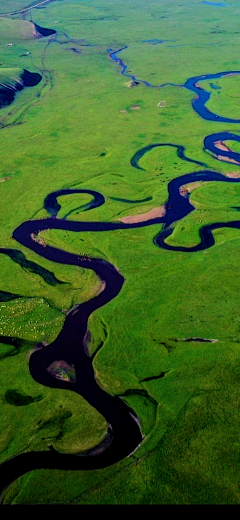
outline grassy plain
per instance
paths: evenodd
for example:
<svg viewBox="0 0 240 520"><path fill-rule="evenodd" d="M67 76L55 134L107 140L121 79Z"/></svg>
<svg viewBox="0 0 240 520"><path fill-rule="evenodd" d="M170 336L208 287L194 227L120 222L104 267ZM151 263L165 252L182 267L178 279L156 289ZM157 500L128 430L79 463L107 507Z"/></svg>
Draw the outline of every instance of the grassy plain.
<svg viewBox="0 0 240 520"><path fill-rule="evenodd" d="M235 0L223 7L207 5L198 0L184 0L177 6L175 1L143 0L66 0L54 2L21 16L0 18L0 67L24 69L44 74L41 83L18 94L13 104L0 110L1 138L0 144L1 164L1 247L21 250L26 258L53 273L63 284L52 285L36 273L23 268L6 255L0 255L1 290L19 295L19 299L0 302L0 334L23 339L18 351L1 343L1 426L0 436L1 462L23 451L47 449L52 444L57 451L76 453L95 445L102 439L106 430L105 420L82 399L73 393L41 387L31 378L28 369L28 357L35 341L51 342L62 328L65 312L76 303L91 299L101 284L93 272L48 262L11 239L13 230L27 219L47 217L43 202L48 193L68 186L100 191L106 198L105 206L83 213L77 208L89 201L88 195L61 196L60 218L72 211L70 219L111 221L127 215L143 213L163 204L167 198L167 183L174 177L202 169L178 158L173 148L154 148L139 161L144 171L133 169L129 160L138 150L151 143L171 143L185 145L187 157L207 163L210 169L225 173L239 171L235 165L217 161L202 150L205 135L222 131L239 132L239 125L212 123L202 120L191 108L192 93L180 87L148 88L142 85L132 88L126 86L127 78L120 74L118 65L110 61L106 50L130 46L120 54L133 74L156 85L167 83L183 84L188 77L240 68L239 55L238 4ZM61 231L47 231L41 234L46 242L66 250L106 259L117 267L126 279L118 298L93 314L89 320L91 354L104 342L93 361L99 385L112 395L122 395L139 415L145 440L133 456L112 467L99 471L82 472L38 470L21 477L3 493L3 504L68 504L239 503L239 347L240 341L238 288L240 284L239 261L239 234L238 230L222 229L214 232L216 245L198 254L159 250L152 241L161 228L155 225L145 228L103 233L77 233ZM238 219L239 186L217 182L201 184L190 195L196 211L175 225L169 244L189 246L198 243L200 227L204 224ZM200 84L213 93L208 108L221 116L240 118L239 95L240 76L231 76L213 82L222 89ZM31 19L39 25L56 29L57 37L33 38ZM24 6L24 1L2 1L1 13ZM112 197L133 200L153 198L141 204L115 201ZM157 38L165 41L157 45L143 41ZM194 338L216 339L215 343L194 341ZM142 380L162 373L166 376L150 381Z"/></svg>

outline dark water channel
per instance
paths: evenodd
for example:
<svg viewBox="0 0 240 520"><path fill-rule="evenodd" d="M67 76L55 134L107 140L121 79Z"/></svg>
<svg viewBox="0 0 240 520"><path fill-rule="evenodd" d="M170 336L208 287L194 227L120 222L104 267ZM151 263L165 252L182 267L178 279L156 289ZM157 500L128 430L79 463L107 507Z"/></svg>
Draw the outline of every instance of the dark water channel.
<svg viewBox="0 0 240 520"><path fill-rule="evenodd" d="M16 82L14 86L9 86L4 84L0 84L0 107L10 105L14 100L17 92L19 92L26 87L30 87L35 86L42 80L42 76L38 73L34 73L27 70L23 68L23 73L21 74L20 81Z"/></svg>
<svg viewBox="0 0 240 520"><path fill-rule="evenodd" d="M35 32L44 37L50 36L54 34L56 34L57 31L53 29L45 28L44 28L40 26L35 23L34 22Z"/></svg>
<svg viewBox="0 0 240 520"><path fill-rule="evenodd" d="M88 318L93 312L109 302L119 294L124 283L124 278L113 265L104 260L78 255L39 243L36 237L40 231L51 229L69 230L77 233L92 232L116 232L122 229L130 229L159 224L161 230L154 239L155 246L176 251L195 252L214 246L213 230L222 227L231 227L240 229L240 221L215 223L201 228L199 244L190 248L169 246L165 241L173 231L172 224L195 210L186 194L182 194L180 188L186 184L202 181L216 181L238 183L240 179L227 177L215 171L205 170L180 176L168 183L168 199L165 205L165 216L143 222L128 224L120 222L85 222L62 219L57 216L61 208L59 199L62 195L80 193L90 194L93 201L81 207L84 212L105 203L104 195L93 190L63 189L49 194L44 201L44 206L50 217L39 220L30 220L20 225L13 233L13 238L20 244L44 258L60 264L74 265L93 270L102 282L102 291L90 300L75 307L66 317L63 328L54 342L48 346L41 345L31 354L29 364L30 373L36 382L49 387L64 389L78 393L105 418L108 425L108 431L105 439L101 445L83 454L71 455L59 453L52 448L48 451L22 453L1 464L0 481L0 489L4 488L17 478L31 470L41 468L51 468L73 470L91 470L107 467L131 455L138 447L143 439L139 421L132 409L119 397L109 395L96 382L92 361L87 349L85 340L88 328ZM210 94L196 86L199 81L223 76L230 73L223 73L188 79L184 86L197 94L198 98L193 100L193 108L203 118L212 120L205 106ZM139 160L155 146L168 146L175 147L178 155L183 160L192 162L200 166L207 165L186 157L184 146L171 143L150 144L136 153L131 161L132 166L140 170ZM48 369L56 361L63 360L70 366L74 366L76 376L74 382L57 379ZM219 141L233 140L240 141L239 136L226 132L206 137L204 143L205 150L213 153L216 158L224 153L215 145ZM118 57L119 51L108 50L110 58L119 64L121 73L136 80L135 76L127 74L127 66ZM226 160L239 159L238 154L229 150L225 156ZM214 116L213 120L239 122L218 116ZM153 87L148 82L140 81L148 87Z"/></svg>

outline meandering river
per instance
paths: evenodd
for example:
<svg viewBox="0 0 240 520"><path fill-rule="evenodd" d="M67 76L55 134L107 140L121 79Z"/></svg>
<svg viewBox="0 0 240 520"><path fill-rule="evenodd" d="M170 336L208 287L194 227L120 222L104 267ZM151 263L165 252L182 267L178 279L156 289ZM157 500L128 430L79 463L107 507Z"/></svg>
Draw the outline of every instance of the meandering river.
<svg viewBox="0 0 240 520"><path fill-rule="evenodd" d="M87 332L89 316L97 309L109 302L119 294L124 283L124 276L109 262L96 258L92 258L67 252L38 242L37 236L41 230L58 229L82 233L91 231L98 232L116 232L121 229L131 229L159 224L161 229L154 239L155 246L176 251L195 252L214 246L214 239L212 231L220 227L240 228L240 221L215 223L201 228L199 244L190 248L169 246L166 241L173 231L172 224L186 216L195 209L186 195L182 194L180 188L188 183L203 181L240 182L239 178L229 178L215 171L204 170L180 176L168 183L168 199L165 204L165 216L138 223L108 222L79 222L57 217L61 208L60 201L62 195L80 193L86 193L92 196L92 201L80 208L85 211L103 205L105 201L104 194L92 190L70 189L63 189L49 194L44 201L44 206L50 216L45 219L24 221L13 233L13 238L20 244L44 258L61 264L74 265L93 270L102 282L102 291L90 300L75 307L67 316L60 334L52 344L38 348L31 354L29 364L30 373L34 380L43 385L73 391L79 394L104 416L108 424L108 431L105 439L101 445L83 454L71 455L59 453L55 450L23 453L3 463L0 472L0 489L4 488L21 475L37 468L75 469L84 470L102 468L111 465L131 455L138 447L143 439L139 421L134 412L120 397L110 395L101 389L96 382L91 358L86 348L84 339ZM182 87L192 90L195 95L192 104L194 110L204 119L222 122L240 122L213 114L205 106L211 95L199 86L199 82L208 79L212 80L230 74L240 74L238 71L189 78ZM218 144L227 141L240 141L239 136L225 131L207 136L204 141L204 148L218 160L234 161L240 164L240 154L232 151L227 147L225 151ZM133 156L130 162L134 168L141 169L139 162L143 156L156 146L175 146L178 156L182 159L207 168L206 164L187 157L184 146L171 143L157 143L147 145ZM57 360L62 360L70 366L75 366L75 381L64 381L55 377L48 368ZM127 73L127 67L118 56L119 52L108 49L109 57L120 66L121 73L148 87L154 87L150 83L138 79L134 76Z"/></svg>

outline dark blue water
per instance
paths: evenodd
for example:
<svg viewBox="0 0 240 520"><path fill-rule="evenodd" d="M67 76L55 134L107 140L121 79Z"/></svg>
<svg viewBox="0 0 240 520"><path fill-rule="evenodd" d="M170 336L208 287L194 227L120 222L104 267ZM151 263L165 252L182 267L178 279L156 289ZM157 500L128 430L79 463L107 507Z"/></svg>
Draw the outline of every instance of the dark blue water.
<svg viewBox="0 0 240 520"><path fill-rule="evenodd" d="M26 87L30 87L38 85L42 79L42 76L38 73L31 72L23 68L23 73L21 74L20 81L15 83L14 87L10 86L6 86L5 84L0 84L0 108L4 106L8 106L14 101L16 94L22 90Z"/></svg>
<svg viewBox="0 0 240 520"><path fill-rule="evenodd" d="M63 189L51 193L45 198L44 203L44 207L47 211L47 212L53 216L57 216L57 215L61 208L61 206L57 199L61 196L75 194L79 193L84 194L88 194L92 196L93 200L86 204L79 207L78 209L81 209L81 211L86 211L100 206L104 204L105 198L99 193L93 190L75 189ZM65 218L70 215L70 211L69 213Z"/></svg>
<svg viewBox="0 0 240 520"><path fill-rule="evenodd" d="M233 75L240 75L240 71L228 71L214 74L210 74L194 77L188 79L183 86L189 90L197 94L197 97L193 99L192 104L193 109L204 119L209 121L235 123L240 123L240 119L233 119L226 117L220 116L211 112L206 106L206 103L210 100L211 94L199 86L200 81L205 81L218 79L226 76Z"/></svg>
<svg viewBox="0 0 240 520"><path fill-rule="evenodd" d="M221 132L213 134L212 134L204 138L204 146L205 150L206 150L217 156L225 157L225 161L223 162L230 162L229 159L233 159L236 163L240 165L240 153L224 150L219 149L215 144L218 141L227 143L226 142L230 140L233 141L240 142L240 136L229 132Z"/></svg>
<svg viewBox="0 0 240 520"><path fill-rule="evenodd" d="M204 150L213 154L215 159L225 162L229 163L231 159L236 163L240 165L240 153L229 150L221 150L215 143L219 141L226 143L228 141L233 141L240 142L240 136L229 132L219 132L205 137L204 142ZM132 166L139 170L145 171L139 164L140 159L147 153L153 149L159 147L171 147L176 148L177 156L183 160L208 168L208 164L188 158L185 154L185 147L181 145L177 145L170 143L157 143L155 144L151 144L137 151L131 159L130 161Z"/></svg>
<svg viewBox="0 0 240 520"><path fill-rule="evenodd" d="M226 7L227 5L226 3L218 2L213 2L205 0L203 0L202 3L202 4L218 7Z"/></svg>
<svg viewBox="0 0 240 520"><path fill-rule="evenodd" d="M38 25L34 23L35 28L36 32L40 34L41 36L46 37L51 35L56 34L56 30L52 29L45 28Z"/></svg>
<svg viewBox="0 0 240 520"><path fill-rule="evenodd" d="M229 179L219 173L211 171L202 171L184 175L171 181L168 185L169 196L166 205L166 216L145 222L130 224L119 222L81 222L62 220L54 216L43 220L31 220L24 223L14 231L13 236L19 243L48 260L63 264L72 265L94 270L97 275L104 283L104 290L91 300L74 308L67 316L62 330L57 338L51 345L39 347L30 356L29 367L31 375L38 383L55 388L59 388L73 391L81 395L105 417L108 424L108 433L102 446L96 448L96 452L86 453L79 456L61 454L54 450L42 452L33 452L19 455L1 465L0 487L4 488L21 475L33 469L40 468L81 469L87 470L101 468L111 465L128 456L138 447L142 440L142 436L138 421L134 413L120 398L110 396L99 387L96 382L92 365L92 361L84 347L84 340L87 330L88 317L95 310L106 304L118 295L124 283L124 277L108 262L71 253L48 246L44 247L37 242L32 240L32 236L45 229L59 229L72 231L78 233L93 231L98 232L117 232L117 230L143 227L158 223L165 225L154 240L155 244L160 247L177 251L195 252L212 246L215 242L211 231L218 227L229 226L240 228L240 222L216 224L202 228L200 235L201 243L191 248L175 247L167 245L164 240L173 232L169 225L195 210L188 198L180 195L180 187L185 184L198 181L209 181L240 182L239 179ZM46 369L57 359L61 359L70 365L75 365L76 379L75 383L63 381L55 378ZM70 190L56 191L44 200L49 202L47 206L50 213L56 212L56 198L66 194L70 194ZM104 197L99 192L94 192L94 201L103 201ZM86 190L72 190L73 193L86 193Z"/></svg>
<svg viewBox="0 0 240 520"><path fill-rule="evenodd" d="M180 188L187 183L212 181L238 183L240 179L229 178L215 171L205 170L184 175L168 182L168 198L165 205L165 216L144 222L129 224L118 222L79 222L56 218L61 207L57 199L63 195L77 193L86 193L92 196L93 200L80 208L88 210L104 204L106 198L100 193L92 190L68 189L59 190L48 195L43 204L51 217L39 220L30 220L20 225L13 233L13 237L18 243L46 259L57 263L77 266L93 270L103 283L102 291L92 299L75 307L67 316L60 334L52 344L45 346L41 345L30 355L29 366L31 376L39 383L47 386L73 391L82 396L106 418L108 429L105 441L95 450L77 455L66 455L58 452L51 447L51 451L23 453L1 464L0 481L0 488L3 488L24 473L39 468L80 469L89 470L109 466L130 455L136 450L143 438L138 420L134 412L118 397L110 396L97 385L91 359L84 341L87 331L89 316L97 309L105 305L118 295L124 283L124 277L113 265L100 259L78 255L49 246L44 246L31 238L41 231L48 229L68 230L77 233L92 232L109 232L111 237L120 230L125 230L159 224L161 229L154 239L156 246L169 250L195 253L214 245L213 231L218 228L229 227L240 229L240 222L221 222L202 227L200 231L199 244L193 247L169 246L166 241L173 231L171 225L195 210L188 197L181 194ZM211 95L197 85L201 80L212 79L229 74L229 71L217 74L189 78L183 86L197 94L198 98L193 101L193 107L202 118L212 120L235 122L239 121L218 117L206 110L205 105ZM76 379L74 383L56 379L47 369L54 361L60 359L75 367ZM217 158L224 153L216 147L215 142L231 140L240 141L240 137L225 131L207 136L204 141L205 150L213 154ZM131 165L140 170L138 162L143 155L156 146L174 146L180 158L199 165L203 164L185 156L185 146L168 143L159 143L146 146L137 152L131 160ZM109 49L109 56L120 65L121 73L135 80L135 76L129 75L125 64L116 56L120 51L113 52ZM239 160L239 154L230 150L226 152L225 159ZM147 82L140 81L148 87L152 85Z"/></svg>
<svg viewBox="0 0 240 520"><path fill-rule="evenodd" d="M112 49L108 49L107 51L111 59L119 65L121 74L122 74L131 79L148 87L155 88L162 88L166 86L173 86L185 88L195 93L196 95L192 102L192 106L194 110L199 116L208 121L236 123L240 123L240 119L233 119L217 115L212 112L206 107L206 103L210 100L211 94L199 86L199 82L218 79L230 75L240 75L240 71L227 71L211 74L202 75L189 78L184 84L165 83L161 85L154 85L131 74L127 73L128 67L118 55L121 51L125 50L129 47L126 46L116 51L112 51Z"/></svg>
<svg viewBox="0 0 240 520"><path fill-rule="evenodd" d="M212 89L216 90L220 90L222 88L220 86L216 85L213 83L209 83L209 85Z"/></svg>
<svg viewBox="0 0 240 520"><path fill-rule="evenodd" d="M187 157L185 154L185 147L181 145L177 145L170 143L158 143L154 144L151 144L137 151L130 161L132 166L138 169L143 170L145 170L143 168L139 166L139 160L148 152L153 149L157 147L164 147L166 146L176 148L178 157L188 162L194 163L201 166L206 167L208 167L207 164Z"/></svg>
<svg viewBox="0 0 240 520"><path fill-rule="evenodd" d="M107 49L110 58L120 66L120 73L128 78L133 80L134 81L142 84L148 87L155 87L152 85L148 82L137 78L133 75L127 72L128 67L123 61L123 60L118 57L118 54L122 51L128 48L128 46L126 46L116 51L114 51L111 49Z"/></svg>

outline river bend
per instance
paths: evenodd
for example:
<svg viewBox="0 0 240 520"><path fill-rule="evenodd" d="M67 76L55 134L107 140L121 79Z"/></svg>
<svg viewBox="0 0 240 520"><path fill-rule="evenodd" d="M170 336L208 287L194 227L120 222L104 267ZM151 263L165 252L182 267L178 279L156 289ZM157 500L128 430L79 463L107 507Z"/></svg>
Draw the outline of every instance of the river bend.
<svg viewBox="0 0 240 520"><path fill-rule="evenodd" d="M238 183L240 179L227 177L215 171L204 170L180 176L170 181L168 185L168 198L165 204L165 216L138 223L108 222L85 222L68 220L57 216L61 208L59 200L63 194L85 193L91 195L92 201L80 207L82 211L88 211L95 207L103 205L105 201L104 195L92 190L64 189L51 193L45 198L44 206L50 217L38 220L30 220L20 225L13 233L13 238L19 243L44 258L61 264L74 265L93 270L102 282L102 290L92 299L77 306L68 313L61 332L53 343L47 346L41 345L31 354L29 364L30 372L35 381L46 386L74 391L83 397L106 418L108 426L106 437L102 444L85 453L73 455L59 453L51 447L50 451L22 453L2 464L0 474L0 488L3 489L18 477L34 469L43 468L90 470L107 467L131 455L138 447L143 439L139 421L134 412L120 397L110 395L97 384L92 363L84 341L87 333L88 319L92 312L109 302L119 294L124 283L124 277L115 267L105 260L78 255L39 243L36 238L39 232L48 229L59 229L82 233L87 231L102 232L116 232L121 229L131 229L159 224L160 230L154 240L156 246L169 250L195 253L214 245L213 230L222 227L230 227L240 229L240 221L215 223L201 228L199 244L191 248L170 246L165 242L173 231L172 224L195 210L187 195L182 193L180 188L188 183L214 181ZM192 91L197 95L192 104L193 108L202 118L211 121L238 123L240 119L233 120L212 114L205 106L210 97L209 93L199 87L199 82L208 79L212 80L230 74L240 74L239 70L189 78L182 86ZM229 141L240 141L239 136L226 132L220 132L206 137L203 144L204 149L210 153L218 160L235 161L239 164L240 154L218 145ZM207 168L206 164L186 157L184 145L171 143L153 143L136 152L130 162L135 169L142 169L139 162L143 156L156 146L166 146L175 147L179 158ZM58 359L64 360L67 364L75 367L76 378L74 382L57 379L47 369ZM108 49L109 57L120 66L121 73L148 87L154 86L127 73L127 67L118 55L121 50L115 51Z"/></svg>

